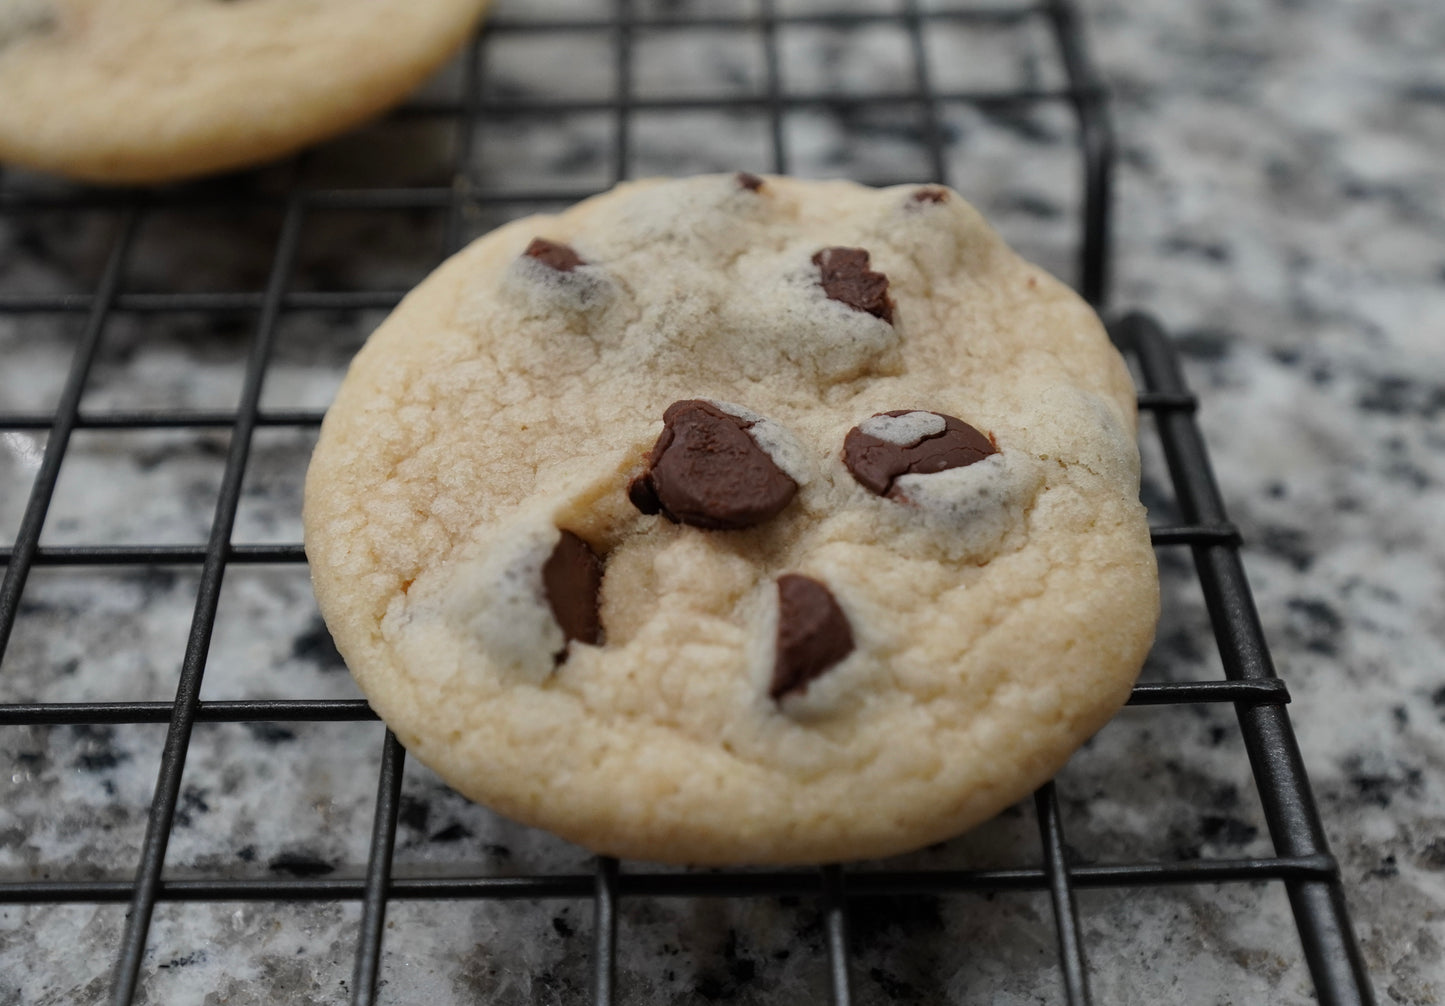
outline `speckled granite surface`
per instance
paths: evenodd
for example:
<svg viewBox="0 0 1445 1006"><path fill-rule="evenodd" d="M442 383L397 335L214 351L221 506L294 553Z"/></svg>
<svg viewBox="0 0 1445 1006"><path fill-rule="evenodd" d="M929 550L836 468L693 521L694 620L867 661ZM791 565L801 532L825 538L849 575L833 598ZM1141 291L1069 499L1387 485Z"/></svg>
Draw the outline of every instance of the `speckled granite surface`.
<svg viewBox="0 0 1445 1006"><path fill-rule="evenodd" d="M1120 146L1116 304L1148 307L1176 333L1229 508L1250 546L1245 558L1277 664L1294 694L1292 714L1380 1000L1423 1006L1445 1000L1445 669L1445 558L1436 533L1445 503L1445 10L1431 0L1087 1L1092 50L1113 87ZM364 872L382 731L376 724L199 725L192 743L166 869L174 877L358 877ZM1082 862L1268 854L1268 838L1231 709L1128 709L1073 760L1058 782L1067 836ZM1310 1003L1314 998L1280 884L1081 891L1080 910L1096 1002ZM0 702L162 699L173 695L197 585L194 567L35 569L0 670ZM131 879L165 730L148 726L0 728L0 875L5 879ZM853 914L855 996L859 1002L1058 1002L1061 996L1047 896L1023 893L863 902ZM625 1002L816 1002L824 989L822 928L816 900L624 900L618 985ZM563 901L394 903L387 918L382 1002L581 1002L589 977L590 905ZM138 1003L345 1001L360 905L161 904L153 921ZM43 543L198 543L206 537L228 443L225 431L85 431L72 438ZM1016 112L940 106L952 180L1029 256L1069 276L1076 186L1069 114L1057 105ZM297 567L243 566L227 571L202 697L354 697ZM88 410L234 407L257 317L242 309L228 316L119 312L108 326L82 404ZM407 765L396 857L398 876L586 870L586 855L463 802L417 765ZM124 905L0 906L0 1005L104 1002ZM130 292L260 290L279 234L279 214L154 210L146 216L124 282ZM441 213L318 211L307 216L293 290L405 289L430 270L442 241ZM609 183L613 121L608 111L483 122L469 170L489 190L594 188ZM782 123L794 173L897 181L929 174L916 108L793 112ZM238 183L275 191L294 178L319 186L447 185L454 150L451 130L423 117L384 124ZM91 291L116 232L116 213L66 211L0 217L0 296ZM865 31L781 30L784 84L791 92L908 90L915 81L906 33L880 23ZM633 86L640 95L760 93L767 70L755 35L645 30L635 37ZM767 116L639 111L632 121L632 173L770 168ZM615 82L606 32L501 37L485 51L483 80L490 96L608 95ZM1011 26L937 27L927 44L938 89L1058 85L1062 78L1042 20ZM265 408L321 408L378 312L307 310L285 315L262 398ZM53 408L83 315L0 315L0 413ZM300 484L312 433L271 427L256 434L234 541L298 541ZM1186 551L1161 552L1167 609L1146 681L1217 677L1220 669ZM1034 810L1025 804L953 843L909 857L904 866L1038 864ZM0 544L13 540L46 437L0 430ZM1169 521L1168 482L1156 450L1147 450L1150 506ZM468 215L474 233L524 210L510 203ZM593 5L551 2L507 7L512 15ZM702 6L639 2L641 13L702 10ZM431 86L434 97L456 93L456 67ZM45 179L9 178L10 186L56 188ZM893 10L890 0L857 1L848 7ZM779 1L784 12L828 5Z"/></svg>
<svg viewBox="0 0 1445 1006"><path fill-rule="evenodd" d="M1200 416L1228 505L1249 544L1245 559L1276 661L1294 696L1291 712L1381 1002L1424 1004L1445 1000L1445 877L1445 551L1438 532L1445 509L1445 165L1445 8L1429 3L1091 3L1094 49L1114 88L1124 154L1118 210L1120 302L1147 305L1173 327L1205 406ZM1294 998L1286 979L1270 1000Z"/></svg>

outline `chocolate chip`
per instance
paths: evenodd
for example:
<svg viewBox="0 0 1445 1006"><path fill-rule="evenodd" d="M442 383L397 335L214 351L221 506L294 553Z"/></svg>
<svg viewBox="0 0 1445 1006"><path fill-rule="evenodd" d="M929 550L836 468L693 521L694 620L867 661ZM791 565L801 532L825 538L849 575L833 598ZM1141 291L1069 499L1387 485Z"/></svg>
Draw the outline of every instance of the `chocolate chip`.
<svg viewBox="0 0 1445 1006"><path fill-rule="evenodd" d="M750 191L755 192L759 191L764 183L764 179L756 175L746 172L738 172L735 177L739 186Z"/></svg>
<svg viewBox="0 0 1445 1006"><path fill-rule="evenodd" d="M14 0L0 0L0 9L4 9L8 4L14 6L0 14L0 50L28 35L47 35L59 29L59 14L44 0L32 0L28 3Z"/></svg>
<svg viewBox="0 0 1445 1006"><path fill-rule="evenodd" d="M806 692L808 685L846 657L855 647L850 623L830 591L822 582L797 574L787 574L778 578L779 608L775 663L769 695L776 700L788 694Z"/></svg>
<svg viewBox="0 0 1445 1006"><path fill-rule="evenodd" d="M990 438L960 419L942 414L913 410L899 410L878 414L848 432L844 446L844 463L857 481L872 492L900 499L893 480L903 474L927 474L970 465L998 452ZM910 416L901 423L889 423L885 420Z"/></svg>
<svg viewBox="0 0 1445 1006"><path fill-rule="evenodd" d="M554 242L541 238L535 238L526 249L525 255L541 262L555 270L563 272L570 272L580 265L585 264L579 255L568 245Z"/></svg>
<svg viewBox="0 0 1445 1006"><path fill-rule="evenodd" d="M643 514L651 516L662 512L662 505L654 487L652 472L648 471L635 477L629 482L627 490L629 501ZM667 518L677 523L676 519L669 514Z"/></svg>
<svg viewBox="0 0 1445 1006"><path fill-rule="evenodd" d="M946 202L949 197L949 192L945 188L929 186L915 190L911 197L914 203L925 203L938 204Z"/></svg>
<svg viewBox="0 0 1445 1006"><path fill-rule="evenodd" d="M664 413L665 428L649 455L647 471L632 480L628 488L629 499L645 514L659 513L674 522L712 530L739 529L759 525L781 511L795 495L798 483L785 474L747 431L755 422L729 414L703 399L674 402Z"/></svg>
<svg viewBox="0 0 1445 1006"><path fill-rule="evenodd" d="M811 260L820 268L822 286L827 297L891 323L893 319L893 303L888 296L888 278L883 274L869 270L869 254L864 248L830 247L817 252Z"/></svg>
<svg viewBox="0 0 1445 1006"><path fill-rule="evenodd" d="M542 578L549 606L567 641L575 640L594 645L602 641L599 597L603 573L603 561L582 538L564 529L556 546L542 568ZM566 648L555 656L559 664L565 658Z"/></svg>

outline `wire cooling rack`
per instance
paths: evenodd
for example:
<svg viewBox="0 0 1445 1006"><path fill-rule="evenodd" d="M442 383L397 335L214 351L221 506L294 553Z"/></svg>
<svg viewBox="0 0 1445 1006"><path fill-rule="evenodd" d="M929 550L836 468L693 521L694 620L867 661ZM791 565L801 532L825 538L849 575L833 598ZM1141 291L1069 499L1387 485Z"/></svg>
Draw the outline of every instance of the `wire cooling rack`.
<svg viewBox="0 0 1445 1006"><path fill-rule="evenodd" d="M388 905L490 900L591 903L590 986L576 997L599 1005L642 998L618 981L619 916L629 899L812 899L817 911L817 995L839 1005L857 1001L857 946L849 937L878 900L1046 892L1062 1000L1090 1003L1091 970L1078 893L1095 887L1139 891L1167 885L1282 884L1316 996L1326 1004L1369 1003L1372 996L1287 713L1288 689L1275 675L1239 557L1240 538L1224 510L1193 414L1197 405L1167 338L1150 318L1130 314L1111 328L1143 381L1138 403L1166 458L1177 521L1152 530L1159 550L1189 548L1225 677L1138 684L1131 706L1234 707L1273 848L1273 855L1080 863L1069 847L1055 783L1034 794L1039 852L1034 865L1004 868L821 867L817 870L657 872L600 858L590 869L508 875L479 868L437 876L394 868L399 820L407 819L404 750L385 732L364 873L334 878L302 856L261 877L244 868L245 849L184 877L167 872L167 850L179 824L206 800L181 784L197 724L245 724L256 737L287 734L290 725L374 720L364 701L348 698L204 699L202 693L227 570L305 564L299 542L238 543L235 531L257 439L268 431L314 431L322 410L266 406L263 390L288 321L311 314L385 311L407 286L384 267L332 289L323 279L303 284L309 233L326 214L389 215L437 223L429 250L375 251L405 258L419 275L471 235L512 216L565 204L653 166L662 147L693 169L849 174L872 183L955 180L959 164L989 160L988 137L1038 134L1037 114L1064 115L1069 164L1048 180L1073 193L1071 210L1015 194L984 208L1025 251L1067 273L1095 305L1106 306L1112 138L1103 99L1069 2L957 8L909 0L837 10L775 0L732 12L621 0L592 12L556 14L545 4L500 9L450 72L451 92L420 97L385 122L410 137L445 135L449 151L434 177L407 167L327 175L327 148L256 175L143 192L80 189L11 174L0 187L0 223L67 234L93 225L109 235L88 289L0 289L0 319L43 333L50 324L72 333L74 350L52 409L0 412L0 435L45 438L11 546L0 548L0 658L11 643L33 573L48 567L200 571L173 700L39 701L4 691L0 729L166 725L138 859L105 878L0 875L0 905L121 904L108 972L70 977L118 1004L136 1001L157 906L178 903L360 903L349 980L334 994L357 1004L389 1000L378 979L385 961ZM55 516L57 487L77 433L226 434L211 446L222 473L198 525L210 526L204 541L148 544L84 540L49 545L42 533ZM249 340L234 408L90 406L86 397L108 340L130 320L178 316ZM275 222L276 239L261 274L198 261L199 285L148 281L149 229L161 216L216 213ZM593 48L566 71L583 82L582 94L488 84L487 64L564 40ZM735 90L690 90L653 59L660 47L699 44L703 59L723 42L752 48ZM575 137L556 159L582 169L558 180L526 163L496 160L527 134ZM735 161L688 163L688 123L725 130L747 124ZM987 55L998 38L1023 30L1042 32L1048 44L1021 57L1023 72L999 85ZM837 47L845 66L796 72L790 40L810 31L823 52ZM910 990L871 973L873 999L906 1000ZM990 79L972 81L958 71L974 60ZM860 52L883 69L856 74ZM869 45L885 36L895 44L892 56ZM702 998L722 998L727 989L698 987ZM1007 155L1005 171L1022 171L1026 161ZM19 500L23 486L0 486Z"/></svg>

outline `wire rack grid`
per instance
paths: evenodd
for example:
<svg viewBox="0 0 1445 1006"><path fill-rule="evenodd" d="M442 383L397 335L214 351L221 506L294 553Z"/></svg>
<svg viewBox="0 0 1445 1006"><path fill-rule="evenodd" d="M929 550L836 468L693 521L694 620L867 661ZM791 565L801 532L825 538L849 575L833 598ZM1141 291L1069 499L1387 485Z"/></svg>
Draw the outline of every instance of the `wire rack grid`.
<svg viewBox="0 0 1445 1006"><path fill-rule="evenodd" d="M159 770L132 879L0 878L0 904L114 903L129 906L115 939L105 995L116 1004L135 1002L157 905L183 902L360 903L348 995L351 1003L379 1002L388 906L403 902L569 900L591 905L590 1001L602 1005L631 999L617 975L620 906L630 899L814 898L822 933L819 992L837 1005L854 1002L855 962L848 931L870 899L1031 891L1047 893L1063 1001L1090 1003L1090 971L1076 893L1084 889L1267 882L1284 885L1319 1002L1369 1003L1373 997L1347 917L1338 867L1329 853L1285 708L1289 692L1274 672L1239 559L1240 536L1228 520L1193 415L1196 405L1166 335L1145 315L1124 316L1110 330L1142 376L1141 411L1155 420L1180 520L1152 529L1159 549L1189 548L1225 673L1224 679L1140 683L1129 702L1134 706L1234 705L1275 854L1251 857L1081 864L1069 846L1054 783L1035 793L1038 865L1000 869L819 868L812 871L649 872L599 858L588 871L499 875L483 871L435 876L394 871L406 754L388 730L383 736L364 873L355 877L167 874L167 848L186 809L182 781L197 724L361 723L375 718L363 701L349 698L203 699L203 685L227 569L305 564L299 542L237 543L236 528L255 440L264 430L315 430L321 409L265 407L263 391L287 319L310 312L377 312L395 305L402 290L379 282L347 290L297 284L308 224L325 213L422 214L442 222L428 265L500 219L573 201L636 173L650 143L644 116L748 116L762 123L761 164L709 164L709 168L850 173L870 182L951 181L956 109L978 110L1007 124L1019 111L1061 107L1071 118L1077 211L1067 215L1077 287L1095 304L1106 305L1112 139L1102 89L1088 61L1074 8L1065 0L1022 5L951 8L912 1L840 12L765 0L735 14L621 0L595 13L558 15L521 6L491 18L456 65L454 96L416 99L387 121L439 127L452 135L446 175L432 185L388 176L355 184L317 184L314 153L258 176L149 192L77 189L11 175L0 186L0 224L52 214L107 221L112 236L89 291L0 290L0 318L24 325L51 318L78 334L53 409L0 411L0 433L44 435L44 446L10 546L0 548L0 659L10 645L32 572L49 567L199 569L178 680L171 700L33 701L4 692L0 728L164 724ZM204 542L47 544L44 538L69 446L86 431L223 431L223 461ZM233 408L90 407L85 396L104 344L124 317L197 316L206 324L250 327L242 377ZM144 267L143 232L156 215L218 210L278 218L274 247L254 289L133 289ZM516 187L526 169L500 174L479 161L481 124L497 122L548 129L577 115L605 121L610 139L587 160L604 164L594 185ZM787 32L805 31L862 33L893 30L905 49L904 75L882 89L797 89L788 82ZM481 84L496 46L565 37L600 40L611 72L610 91L580 96L512 95ZM649 37L682 29L754 40L760 55L755 86L740 93L675 93L645 85ZM1046 29L1057 74L1007 87L947 86L950 50L935 43L949 33L1011 30L1025 24ZM797 116L868 129L874 111L904 118L915 162L895 174L808 160L794 123Z"/></svg>

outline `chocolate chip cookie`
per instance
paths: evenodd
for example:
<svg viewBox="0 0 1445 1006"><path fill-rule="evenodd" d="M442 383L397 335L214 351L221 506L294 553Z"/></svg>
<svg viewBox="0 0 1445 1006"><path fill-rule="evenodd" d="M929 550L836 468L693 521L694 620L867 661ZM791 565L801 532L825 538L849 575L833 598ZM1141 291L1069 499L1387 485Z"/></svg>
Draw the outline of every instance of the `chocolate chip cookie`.
<svg viewBox="0 0 1445 1006"><path fill-rule="evenodd" d="M936 186L885 188L740 175L630 183L555 216L527 218L493 232L449 260L407 297L358 355L326 419L307 479L305 523L316 594L338 646L370 701L411 752L466 795L605 854L686 863L786 863L875 857L934 843L992 815L1046 780L1124 702L1150 643L1157 614L1157 577L1138 486L1133 386L1091 309L1064 286L1011 252L959 195Z"/></svg>
<svg viewBox="0 0 1445 1006"><path fill-rule="evenodd" d="M349 0L3 0L0 11L0 161L98 182L159 182L255 164L348 129L393 104L420 83L460 45L481 14L486 0L371 0L361 7Z"/></svg>

